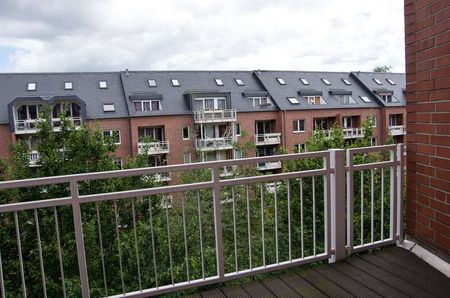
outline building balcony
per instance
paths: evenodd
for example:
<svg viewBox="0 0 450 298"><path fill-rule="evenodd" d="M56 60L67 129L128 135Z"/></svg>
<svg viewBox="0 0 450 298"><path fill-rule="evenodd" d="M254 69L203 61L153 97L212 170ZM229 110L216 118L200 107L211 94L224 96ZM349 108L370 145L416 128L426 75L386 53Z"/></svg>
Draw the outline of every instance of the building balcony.
<svg viewBox="0 0 450 298"><path fill-rule="evenodd" d="M35 133L37 132L38 124L43 119L29 119L27 120L16 120L15 123L15 134L30 134ZM72 122L76 129L80 128L82 124L82 118L80 117L69 117L68 119ZM61 127L61 119L59 118L52 118L52 125L54 129L54 131L60 131Z"/></svg>
<svg viewBox="0 0 450 298"><path fill-rule="evenodd" d="M389 131L392 136L402 135L406 134L406 130L404 125L397 125L393 126L389 126Z"/></svg>
<svg viewBox="0 0 450 298"><path fill-rule="evenodd" d="M167 154L170 152L169 143L168 141L162 141L158 142L149 142L147 143L143 142L139 142L138 145L138 154L143 154L147 153L149 155Z"/></svg>
<svg viewBox="0 0 450 298"><path fill-rule="evenodd" d="M234 109L231 109L227 110L202 110L194 111L194 122L197 123L215 123L232 122L236 121L236 110Z"/></svg>
<svg viewBox="0 0 450 298"><path fill-rule="evenodd" d="M275 161L277 162L266 162L258 163L257 165L257 169L260 171L270 170L281 169L282 165L280 161Z"/></svg>
<svg viewBox="0 0 450 298"><path fill-rule="evenodd" d="M196 142L196 150L204 152L204 151L208 151L225 150L233 149L233 142L234 144L233 138L210 138L206 139L197 139Z"/></svg>
<svg viewBox="0 0 450 298"><path fill-rule="evenodd" d="M343 128L343 131L344 139L359 138L365 137L364 136L364 129L359 127L357 128Z"/></svg>
<svg viewBox="0 0 450 298"><path fill-rule="evenodd" d="M265 134L259 134L255 135L255 144L256 146L271 145L277 145L281 143L281 133L267 133Z"/></svg>

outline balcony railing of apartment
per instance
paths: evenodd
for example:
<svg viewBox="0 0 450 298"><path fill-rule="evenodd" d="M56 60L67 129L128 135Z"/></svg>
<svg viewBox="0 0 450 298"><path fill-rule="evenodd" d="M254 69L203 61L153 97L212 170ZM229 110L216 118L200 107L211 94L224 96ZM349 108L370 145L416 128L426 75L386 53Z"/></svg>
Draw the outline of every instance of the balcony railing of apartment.
<svg viewBox="0 0 450 298"><path fill-rule="evenodd" d="M36 166L38 161L39 161L39 155L38 151L34 150L33 150L29 152L29 166L32 167Z"/></svg>
<svg viewBox="0 0 450 298"><path fill-rule="evenodd" d="M197 123L210 123L231 122L236 121L236 110L234 109L231 109L227 110L202 110L194 111L194 122Z"/></svg>
<svg viewBox="0 0 450 298"><path fill-rule="evenodd" d="M13 253L0 252L0 278L2 295L26 295L30 289L42 291L42 297L47 295L49 278L52 278L52 292L65 297L70 284L70 291L79 291L83 297L106 295L110 297L146 297L196 287L323 260L334 262L345 259L346 255L402 241L402 144L342 150L336 149L326 151L167 166L0 182L0 190L51 185L68 185L69 196L35 201L15 202L0 205L0 214L3 221L0 231L8 237L8 246ZM211 174L205 181L150 188L102 193L83 193L81 186L92 181L184 171L201 170L208 170ZM220 174L223 167L276 162L301 162L307 160L318 161L318 167L307 170L297 168L292 171L269 175L254 175L221 179ZM161 198L172 195L174 207L160 209ZM49 260L44 257L52 259L53 276L46 272ZM29 255L35 256L33 266L24 266L24 261L31 262ZM78 270L69 269L66 262L78 265ZM49 251L43 252L43 245L55 252L51 258ZM46 215L45 221L39 221L42 214ZM3 274L6 265L10 274ZM7 245L2 238L2 250ZM12 281L11 272L18 276ZM61 229L64 222L64 235Z"/></svg>
<svg viewBox="0 0 450 298"><path fill-rule="evenodd" d="M170 151L169 142L167 141L160 141L158 142L139 142L137 146L138 146L138 154L144 154L146 151L148 155L165 154L169 153Z"/></svg>
<svg viewBox="0 0 450 298"><path fill-rule="evenodd" d="M224 137L222 138L215 138L197 139L196 142L196 149L199 151L209 151L222 150L226 150L233 149L233 142L234 144L233 138Z"/></svg>
<svg viewBox="0 0 450 298"><path fill-rule="evenodd" d="M265 145L276 145L281 143L281 133L266 133L264 134L259 134L255 135L255 144L256 146Z"/></svg>
<svg viewBox="0 0 450 298"><path fill-rule="evenodd" d="M397 125L393 126L389 126L389 130L390 134L394 136L398 135L402 135L406 134L406 130L404 125Z"/></svg>
<svg viewBox="0 0 450 298"><path fill-rule="evenodd" d="M266 162L258 163L257 165L257 169L260 170L268 170L281 169L282 166L280 161L275 161L277 162Z"/></svg>
<svg viewBox="0 0 450 298"><path fill-rule="evenodd" d="M344 139L356 138L360 138L364 137L364 129L359 127L357 128L345 128L343 129Z"/></svg>
<svg viewBox="0 0 450 298"><path fill-rule="evenodd" d="M15 133L18 134L22 134L35 133L37 132L38 122L40 121L44 121L41 119L35 119L31 120L16 120L15 123ZM80 117L68 117L68 120L71 121L75 128L80 128L82 124L82 118ZM53 125L55 131L59 131L60 129L61 123L61 119L59 118L52 118L52 127Z"/></svg>

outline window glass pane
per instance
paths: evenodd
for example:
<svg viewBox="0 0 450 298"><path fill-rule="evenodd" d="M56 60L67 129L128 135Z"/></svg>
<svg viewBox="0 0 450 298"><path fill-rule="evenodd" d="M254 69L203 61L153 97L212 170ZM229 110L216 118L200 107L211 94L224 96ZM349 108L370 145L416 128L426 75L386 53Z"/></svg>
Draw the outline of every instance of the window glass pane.
<svg viewBox="0 0 450 298"><path fill-rule="evenodd" d="M194 102L194 111L204 110L203 109L203 100L195 99Z"/></svg>
<svg viewBox="0 0 450 298"><path fill-rule="evenodd" d="M53 109L53 118L59 118L60 116L62 107L61 104L59 104L59 103L55 105Z"/></svg>
<svg viewBox="0 0 450 298"><path fill-rule="evenodd" d="M187 127L183 127L183 132L182 130L183 134L183 139L189 139L189 127L185 126Z"/></svg>
<svg viewBox="0 0 450 298"><path fill-rule="evenodd" d="M292 130L297 131L299 130L298 124L298 120L294 120L293 123L293 127L294 129Z"/></svg>
<svg viewBox="0 0 450 298"><path fill-rule="evenodd" d="M29 114L29 118L32 119L37 119L37 114L38 114L37 110L37 106L35 105L30 105L28 106Z"/></svg>
<svg viewBox="0 0 450 298"><path fill-rule="evenodd" d="M72 105L72 117L80 117L81 113L81 110L79 105L75 103L70 104Z"/></svg>
<svg viewBox="0 0 450 298"><path fill-rule="evenodd" d="M17 112L18 120L26 120L27 118L27 109L26 105L24 105L20 106L17 110Z"/></svg>
<svg viewBox="0 0 450 298"><path fill-rule="evenodd" d="M205 110L213 110L214 108L214 99L210 98L206 98L208 99L205 99Z"/></svg>
<svg viewBox="0 0 450 298"><path fill-rule="evenodd" d="M143 104L142 110L144 111L148 111L152 110L150 108L150 103L149 101L146 101L142 102Z"/></svg>
<svg viewBox="0 0 450 298"><path fill-rule="evenodd" d="M304 131L305 129L304 124L304 120L300 120L299 123L299 129L300 131Z"/></svg>
<svg viewBox="0 0 450 298"><path fill-rule="evenodd" d="M217 106L219 110L224 110L226 106L226 100L224 98L221 98L217 99Z"/></svg>
<svg viewBox="0 0 450 298"><path fill-rule="evenodd" d="M160 110L160 108L159 101L151 101L151 110L153 111Z"/></svg>
<svg viewBox="0 0 450 298"><path fill-rule="evenodd" d="M142 111L142 103L140 101L136 101L135 103L134 101L135 110L138 111Z"/></svg>

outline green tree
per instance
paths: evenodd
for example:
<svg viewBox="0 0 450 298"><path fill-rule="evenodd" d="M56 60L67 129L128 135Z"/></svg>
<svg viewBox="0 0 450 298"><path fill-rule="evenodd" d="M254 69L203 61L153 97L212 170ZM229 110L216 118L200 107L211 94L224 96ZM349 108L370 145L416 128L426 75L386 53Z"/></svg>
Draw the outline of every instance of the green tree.
<svg viewBox="0 0 450 298"><path fill-rule="evenodd" d="M376 66L375 68L374 66L373 72L385 72L383 73L391 72L391 70L392 66Z"/></svg>

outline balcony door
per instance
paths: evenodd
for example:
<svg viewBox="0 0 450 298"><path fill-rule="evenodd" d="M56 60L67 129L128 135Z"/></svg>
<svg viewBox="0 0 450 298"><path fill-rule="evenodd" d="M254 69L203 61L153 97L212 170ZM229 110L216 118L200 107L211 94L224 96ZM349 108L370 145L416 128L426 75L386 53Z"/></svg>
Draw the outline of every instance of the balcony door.
<svg viewBox="0 0 450 298"><path fill-rule="evenodd" d="M352 128L353 127L352 118L353 117L343 117L343 127L344 129L348 128Z"/></svg>
<svg viewBox="0 0 450 298"><path fill-rule="evenodd" d="M160 142L164 141L164 128L162 127L139 127L138 130L138 137L140 142L142 142L147 139L154 142Z"/></svg>
<svg viewBox="0 0 450 298"><path fill-rule="evenodd" d="M228 125L224 125L220 124L221 125L206 125L202 126L202 132L201 139L218 138L223 138L228 136L229 134L229 130L227 126Z"/></svg>
<svg viewBox="0 0 450 298"><path fill-rule="evenodd" d="M261 134L265 134L272 133L273 131L273 121L257 121L256 124L256 133L257 135Z"/></svg>

